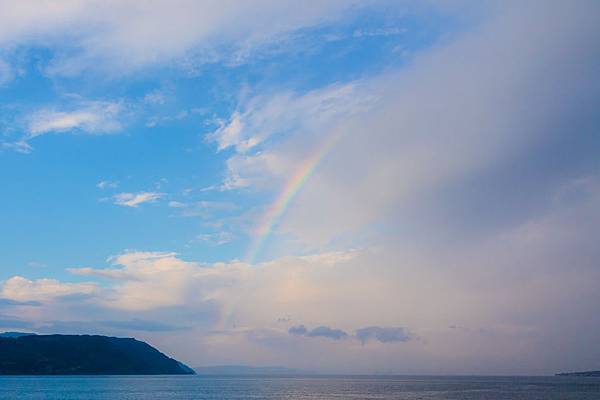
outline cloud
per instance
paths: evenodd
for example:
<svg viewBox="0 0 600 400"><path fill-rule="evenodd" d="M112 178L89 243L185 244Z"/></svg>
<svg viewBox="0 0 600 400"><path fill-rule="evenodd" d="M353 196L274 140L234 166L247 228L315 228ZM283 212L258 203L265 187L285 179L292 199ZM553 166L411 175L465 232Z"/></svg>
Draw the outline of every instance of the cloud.
<svg viewBox="0 0 600 400"><path fill-rule="evenodd" d="M27 111L12 123L18 126L23 132L20 138L15 138L9 141L0 141L0 148L11 150L25 154L31 153L34 149L31 143L37 137L49 134L64 134L103 135L119 133L123 129L128 113L124 104L120 101L86 100L77 95L69 94L56 105L48 106ZM111 186L117 182L99 182L99 188L104 185Z"/></svg>
<svg viewBox="0 0 600 400"><path fill-rule="evenodd" d="M107 189L114 189L118 187L119 183L118 182L103 180L96 184L96 187L102 190Z"/></svg>
<svg viewBox="0 0 600 400"><path fill-rule="evenodd" d="M251 139L246 140L245 143L241 143L241 136L243 128L239 112L235 112L230 118L229 122L219 121L219 128L206 137L208 140L212 140L218 142L218 150L220 151L232 146L240 146L240 148L245 148L250 147L255 144Z"/></svg>
<svg viewBox="0 0 600 400"><path fill-rule="evenodd" d="M168 206L172 208L182 208L186 206L185 204L177 201L169 201Z"/></svg>
<svg viewBox="0 0 600 400"><path fill-rule="evenodd" d="M368 327L356 329L354 337L360 341L363 345L370 340L375 340L382 343L405 342L411 339L409 333L403 327L387 327L371 326ZM303 325L289 327L288 332L293 335L312 337L323 337L338 340L352 337L344 331L339 329L334 329L327 326L320 326L310 330Z"/></svg>
<svg viewBox="0 0 600 400"><path fill-rule="evenodd" d="M251 98L244 103L239 105L238 109L229 117L228 121L218 120L219 127L214 131L206 136L207 140L216 142L219 151L232 147L239 153L246 153L275 135L280 135L303 132L307 130L322 129L331 121L338 118L345 118L361 110L367 109L371 99L356 97L356 82L342 85L334 85L306 93L302 95L292 92L285 92Z"/></svg>
<svg viewBox="0 0 600 400"><path fill-rule="evenodd" d="M309 330L303 325L299 325L288 328L288 333L295 335L307 336L312 338L319 337L323 337L338 340L347 338L348 334L342 330L338 329L334 329L326 326L320 326L313 329Z"/></svg>
<svg viewBox="0 0 600 400"><path fill-rule="evenodd" d="M120 193L113 196L114 203L113 204L121 206L132 207L137 208L140 204L147 203L152 203L163 197L164 197L165 193L153 192L139 192L137 193Z"/></svg>
<svg viewBox="0 0 600 400"><path fill-rule="evenodd" d="M84 268L70 269L75 273L81 275L105 277L116 279L119 283L113 287L109 296L101 300L106 306L131 310L144 310L161 307L184 305L199 284L198 280L202 275L202 271L196 264L183 261L177 258L174 253L158 252L127 252L111 258L109 262L120 268L100 269Z"/></svg>
<svg viewBox="0 0 600 400"><path fill-rule="evenodd" d="M215 363L284 363L293 356L292 366L330 371L366 371L381 370L417 373L477 370L483 361L500 363L487 372L515 371L515 359L522 363L519 371L550 371L561 366L561 358L538 362L537 353L556 344L574 357L582 354L581 341L595 343L600 321L574 315L590 316L599 299L595 283L600 277L593 263L599 255L594 239L598 233L596 205L600 197L596 178L560 188L555 197L556 204L545 216L476 246L457 247L451 252L425 254L408 243L347 254L343 252L284 257L252 266L238 262L208 264L184 260L171 252L125 252L109 259L108 268L85 268L70 271L87 277L112 278L86 297L85 302L67 301L53 295L53 302L38 300L39 292L30 291L19 296L18 301L40 301L39 312L18 310L21 319L29 321L81 321L96 325L80 326L82 331L122 335L126 332L150 339L172 354L184 354L184 359ZM136 331L135 322L130 328L101 326L102 321L132 321L136 319L187 328L172 331L166 336L159 330ZM292 315L296 321L304 321L304 328L297 326L287 332L276 319L282 315ZM563 319L570 328L579 332L577 342L571 342L555 323L557 317ZM422 339L404 341L402 346L356 346L361 341L401 342L407 336ZM345 337L333 327L363 327ZM472 330L448 330L448 325L475 326ZM297 340L293 332L307 338L340 340ZM309 329L324 321L329 321L325 328ZM456 357L466 364L456 370Z"/></svg>
<svg viewBox="0 0 600 400"><path fill-rule="evenodd" d="M288 331L290 334L299 335L306 335L308 332L307 328L303 325L297 325L299 326L294 326L289 328Z"/></svg>
<svg viewBox="0 0 600 400"><path fill-rule="evenodd" d="M218 246L226 244L231 242L235 238L233 234L229 232L222 231L214 233L208 233L197 235L197 240L207 243L214 246Z"/></svg>
<svg viewBox="0 0 600 400"><path fill-rule="evenodd" d="M12 150L18 152L18 153L27 154L31 153L33 150L32 146L24 140L18 140L20 141L12 142L4 142L0 143L1 147L1 148L6 149Z"/></svg>
<svg viewBox="0 0 600 400"><path fill-rule="evenodd" d="M90 282L82 283L63 283L55 279L45 279L29 280L23 277L15 276L5 281L1 290L2 297L9 300L20 302L42 302L75 295L91 295L96 292L97 288L96 284Z"/></svg>
<svg viewBox="0 0 600 400"><path fill-rule="evenodd" d="M32 282L20 277L14 277L5 282L3 289L4 297L19 301L38 300L40 290L16 290L17 287L44 283L45 292L52 292L54 297L60 294L75 293L95 293L97 303L113 309L140 311L179 306L193 308L208 301L217 301L225 306L232 301L236 302L254 290L255 295L262 291L261 298L270 298L293 299L297 297L303 298L315 292L308 283L304 284L299 280L295 288L280 288L279 283L285 284L292 275L306 275L306 279L315 280L322 268L331 269L349 262L351 258L330 255L326 253L309 257L292 258L254 267L244 263L236 262L205 265L181 260L175 253L165 252L138 252L132 251L123 253L109 259L110 268L69 268L70 273L90 277L109 278L113 281L106 290L89 284L64 283L54 280L43 280ZM277 315L286 314L279 309ZM252 301L246 304L252 307Z"/></svg>
<svg viewBox="0 0 600 400"><path fill-rule="evenodd" d="M399 35L408 31L403 28L391 27L389 28L381 28L369 30L358 29L354 31L352 36L356 38L364 37L383 36Z"/></svg>
<svg viewBox="0 0 600 400"><path fill-rule="evenodd" d="M158 322L135 319L125 321L117 320L96 321L74 320L39 320L34 322L15 318L5 317L4 319L0 314L0 327L21 328L25 328L39 333L52 334L99 334L106 333L108 334L121 331L135 332L139 333L144 332L172 332L180 330L184 328Z"/></svg>
<svg viewBox="0 0 600 400"><path fill-rule="evenodd" d="M165 93L159 90L156 90L146 93L143 98L143 102L147 104L158 105L163 105L167 101L167 97Z"/></svg>
<svg viewBox="0 0 600 400"><path fill-rule="evenodd" d="M136 319L131 320L111 321L100 321L99 324L107 327L121 329L126 330L154 332L166 332L178 330L182 329L182 327L175 326L168 324L155 321L148 321Z"/></svg>
<svg viewBox="0 0 600 400"><path fill-rule="evenodd" d="M88 267L81 267L79 268L68 268L67 271L73 274L77 275L98 277L105 278L122 280L131 279L136 279L136 275L128 274L127 272L120 269L102 269L100 270Z"/></svg>
<svg viewBox="0 0 600 400"><path fill-rule="evenodd" d="M306 336L311 337L323 337L338 340L346 338L348 335L347 333L339 329L335 329L325 326L320 326L313 329L306 333Z"/></svg>
<svg viewBox="0 0 600 400"><path fill-rule="evenodd" d="M27 45L54 50L54 56L46 67L47 73L53 74L72 75L91 70L113 73L127 73L151 65L177 62L184 68L194 70L197 64L224 60L230 64L244 62L251 54L282 42L292 32L341 17L346 11L356 6L353 2L329 0L302 6L290 1L260 0L252 3L238 2L224 3L214 0L201 1L178 0L144 3L124 3L117 1L93 1L86 3L39 4L35 7L15 7L9 2L0 3L0 44L7 49ZM165 19L171 21L168 27L164 24Z"/></svg>
<svg viewBox="0 0 600 400"><path fill-rule="evenodd" d="M40 306L41 304L40 302L36 301L18 301L10 299L4 298L0 298L0 307L3 306Z"/></svg>
<svg viewBox="0 0 600 400"><path fill-rule="evenodd" d="M218 201L197 201L186 203L176 202L169 202L169 207L179 209L178 215L182 217L199 217L204 219L208 219L214 216L216 212L223 213L228 213L238 208L234 203Z"/></svg>
<svg viewBox="0 0 600 400"><path fill-rule="evenodd" d="M27 329L31 329L33 325L30 321L24 321L18 318L10 316L5 316L0 314L0 327L7 328Z"/></svg>
<svg viewBox="0 0 600 400"><path fill-rule="evenodd" d="M370 340L376 340L383 343L401 342L405 342L411 339L411 337L405 329L401 327L385 327L371 326L369 327L361 328L356 330L356 337L364 344Z"/></svg>
<svg viewBox="0 0 600 400"><path fill-rule="evenodd" d="M38 261L29 261L27 265L31 267L38 268L45 268L49 266L46 263Z"/></svg>
<svg viewBox="0 0 600 400"><path fill-rule="evenodd" d="M568 175L577 173L577 165L591 165L595 156L590 150L599 144L594 137L584 133L596 125L594 113L586 106L575 111L573 104L592 104L600 99L600 93L592 83L600 63L597 52L583 52L582 48L598 48L591 38L598 34L598 28L589 15L594 3L582 2L569 9L558 1L542 8L529 1L523 9L510 4L482 20L475 33L467 31L416 55L408 66L350 83L344 83L303 93L273 93L243 100L228 120L243 126L238 135L226 136L220 128L210 136L223 148L236 148L226 163L225 188L250 187L275 194L332 137L339 137L291 203L285 217L275 230L283 242L286 238L305 243L306 249L318 248L338 238L361 234L375 226L408 232L412 226L426 238L431 231L436 238L490 234L536 210L536 206ZM548 162L565 141L572 149L560 165ZM490 182L502 182L492 189ZM329 222L315 225L315 220Z"/></svg>
<svg viewBox="0 0 600 400"><path fill-rule="evenodd" d="M26 138L29 139L49 133L74 132L89 134L109 134L122 130L122 124L119 118L123 108L120 103L103 101L81 101L75 106L67 110L63 110L52 108L38 110L28 117Z"/></svg>

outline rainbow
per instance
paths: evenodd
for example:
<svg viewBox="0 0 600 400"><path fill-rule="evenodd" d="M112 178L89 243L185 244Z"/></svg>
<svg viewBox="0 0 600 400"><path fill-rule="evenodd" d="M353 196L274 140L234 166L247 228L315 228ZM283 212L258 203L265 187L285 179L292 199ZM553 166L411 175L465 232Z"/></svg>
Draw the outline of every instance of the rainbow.
<svg viewBox="0 0 600 400"><path fill-rule="evenodd" d="M255 238L248 250L246 260L249 264L254 264L258 256L264 247L274 228L288 208L292 201L304 185L312 175L320 162L331 150L342 135L343 130L337 129L327 136L303 162L299 166L294 173L286 183L276 199L267 210L260 220L261 221L255 231L256 233Z"/></svg>

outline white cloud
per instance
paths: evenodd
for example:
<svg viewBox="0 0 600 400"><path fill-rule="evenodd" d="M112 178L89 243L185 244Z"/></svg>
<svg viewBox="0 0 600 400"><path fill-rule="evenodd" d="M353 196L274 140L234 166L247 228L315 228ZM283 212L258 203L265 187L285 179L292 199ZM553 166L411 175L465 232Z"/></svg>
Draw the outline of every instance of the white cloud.
<svg viewBox="0 0 600 400"><path fill-rule="evenodd" d="M139 192L137 193L119 193L113 196L114 204L121 206L133 207L137 207L141 204L146 203L150 203L154 202L162 197L164 197L164 193L154 192Z"/></svg>
<svg viewBox="0 0 600 400"><path fill-rule="evenodd" d="M469 219L465 206L463 221L456 221L460 204L477 201L481 209L516 191L544 199L541 183L561 178L555 169L534 162L549 156L547 147L560 137L567 142L576 131L579 139L588 143L577 151L585 152L591 140L582 133L594 123L594 114L585 107L578 114L572 104L591 104L600 97L597 86L591 84L600 61L596 54L581 49L598 47L590 39L599 33L585 2L571 8L556 2L542 8L527 2L525 7L507 6L483 24L476 32L466 32L415 57L409 66L348 85L339 85L303 94L286 92L269 96L261 95L243 102L229 121L240 121L243 128L238 135L227 136L219 129L211 135L221 148L236 147L237 152L227 160L225 188L252 187L278 192L331 137L342 133L338 142L326 154L290 206L276 231L293 237L317 249L334 240L362 233L379 224L408 231L412 228L441 235L448 234L460 224ZM513 167L517 161L533 175L545 178L503 191L492 191L484 185ZM464 188L473 179L481 186L481 197L468 197ZM478 218L471 223L492 232L497 228ZM508 206L502 211L509 214L519 211ZM247 143L262 143L258 152ZM570 163L580 162L573 151ZM522 171L513 176L525 178Z"/></svg>
<svg viewBox="0 0 600 400"><path fill-rule="evenodd" d="M147 104L158 105L162 105L166 102L167 98L167 97L164 92L163 92L159 90L153 90L155 91L148 92L143 98L143 102Z"/></svg>
<svg viewBox="0 0 600 400"><path fill-rule="evenodd" d="M403 33L407 32L407 30L403 28L392 27L388 28L383 28L368 30L359 29L353 32L353 37L358 38L363 37L384 36L399 35Z"/></svg>
<svg viewBox="0 0 600 400"><path fill-rule="evenodd" d="M24 140L19 140L21 141L11 142L4 142L0 143L2 147L3 148L15 151L21 153L26 154L30 153L34 150L33 149L29 144L28 142Z"/></svg>
<svg viewBox="0 0 600 400"><path fill-rule="evenodd" d="M208 243L211 245L218 246L223 245L229 243L234 239L234 235L230 232L220 231L222 232L201 234L197 236L197 240Z"/></svg>
<svg viewBox="0 0 600 400"><path fill-rule="evenodd" d="M51 108L38 110L28 117L27 128L27 139L53 132L68 132L72 131L90 134L107 134L116 132L122 129L122 125L119 118L122 111L122 105L116 102L96 101L82 101L72 108L67 110L62 110Z"/></svg>
<svg viewBox="0 0 600 400"><path fill-rule="evenodd" d="M573 318L573 311L589 316L599 299L595 283L599 277L593 261L599 256L594 240L599 232L595 210L598 198L597 178L582 186L561 188L559 196L578 197L577 205L559 202L542 217L513 231L504 232L486 242L427 252L407 242L372 250L331 252L299 257L284 257L254 266L238 262L206 264L183 260L174 253L158 252L126 252L110 259L111 267L102 269L88 268L70 269L74 273L88 277L110 278L109 284L93 289L55 281L43 290L14 290L18 282L30 282L23 278L12 278L5 283L1 294L17 301L57 299L56 294L91 294L86 306L70 303L40 306L47 320L63 315L92 322L96 320L141 318L174 326L192 326L174 340L172 334L147 336L171 354L182 354L185 361L204 362L285 363L290 366L332 371L369 372L379 369L397 372L422 373L426 371L468 373L487 365L487 373L548 373L565 364L559 353L577 357L590 351L577 344L582 340L592 342L597 335L600 321ZM367 326L369 331L356 331L363 342L375 337L364 348L360 341L348 340L335 343L290 336L286 330L301 323L309 327L330 326L348 332ZM577 342L567 338L558 319L579 333ZM551 353L541 361L536 355L549 348L559 348L564 352ZM569 268L565 271L564 264L567 254L579 256L568 258ZM458 368L455 361L458 356L463 361ZM41 317L24 315L36 321ZM405 342L408 331L412 339ZM459 330L449 326L465 327Z"/></svg>
<svg viewBox="0 0 600 400"><path fill-rule="evenodd" d="M270 96L260 96L252 98L240 105L238 110L233 113L227 122L219 121L220 127L206 136L207 140L218 142L218 151L233 147L240 153L245 153L264 142L273 136L324 128L333 120L347 117L358 112L368 109L373 99L366 97L357 97L356 89L357 83L341 85L336 85L309 92L303 95L291 92L277 93Z"/></svg>
<svg viewBox="0 0 600 400"><path fill-rule="evenodd" d="M189 113L187 110L183 110L173 115L159 116L153 116L149 118L146 122L146 127L154 127L160 124L176 121L182 120L188 117Z"/></svg>
<svg viewBox="0 0 600 400"><path fill-rule="evenodd" d="M10 1L0 1L0 43L5 47L15 47L20 44L32 44L58 50L48 69L50 73L72 74L91 69L115 72L128 72L147 65L177 60L194 68L195 63L224 58L239 62L256 49L262 49L266 44L279 42L290 32L337 18L356 4L352 1L329 0L300 5L293 1L261 0L249 2L225 2L214 0L195 1L185 0L145 2L97 1L92 0L85 2L39 3L34 6L16 5ZM221 48L229 49L225 55L221 55Z"/></svg>
<svg viewBox="0 0 600 400"><path fill-rule="evenodd" d="M54 279L47 279L29 280L20 276L14 276L4 282L1 291L2 297L12 300L19 301L46 301L55 299L61 297L72 295L91 295L98 289L95 283L63 283Z"/></svg>
<svg viewBox="0 0 600 400"><path fill-rule="evenodd" d="M96 184L97 188L102 189L100 190L109 189L113 189L118 187L118 182L102 180Z"/></svg>
<svg viewBox="0 0 600 400"><path fill-rule="evenodd" d="M198 201L186 203L175 202L169 202L169 206L173 208L179 209L178 215L182 217L199 217L205 219L213 217L216 212L230 212L237 209L236 205L230 202L214 201Z"/></svg>
<svg viewBox="0 0 600 400"><path fill-rule="evenodd" d="M239 112L235 112L227 123L223 121L218 121L220 127L207 137L207 139L218 141L218 151L223 150L231 146L235 146L239 145L242 147L249 147L248 143L242 146L241 141L241 136L243 128Z"/></svg>
<svg viewBox="0 0 600 400"><path fill-rule="evenodd" d="M358 251L316 254L309 257L292 257L254 266L240 262L218 263L208 265L185 261L178 257L175 253L163 252L142 252L132 251L123 253L109 259L113 267L107 269L81 268L70 268L70 272L80 275L116 279L115 284L106 292L99 297L98 301L112 308L131 310L146 310L170 306L195 307L200 303L211 300L228 307L249 307L248 311L242 311L235 317L242 319L249 318L246 323L255 324L254 318L264 319L260 314L259 308L269 307L269 298L314 300L310 297L321 290L330 291L324 287L314 287L320 276L325 279L324 273L338 267L335 273L343 273L343 266L358 256ZM290 285L292 277L298 280L293 289ZM256 296L258 302L251 302L247 296ZM302 281L308 278L312 283ZM277 311L286 314L283 309ZM327 296L324 291L320 296Z"/></svg>

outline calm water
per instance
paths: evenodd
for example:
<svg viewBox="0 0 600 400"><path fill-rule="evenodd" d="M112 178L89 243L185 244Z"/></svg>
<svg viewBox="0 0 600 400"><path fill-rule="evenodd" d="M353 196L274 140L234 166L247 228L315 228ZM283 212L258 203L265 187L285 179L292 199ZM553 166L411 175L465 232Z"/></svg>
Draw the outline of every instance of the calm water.
<svg viewBox="0 0 600 400"><path fill-rule="evenodd" d="M27 400L31 399L72 400L88 399L93 400L146 400L167 399L180 400L203 399L412 399L511 400L600 399L600 378L508 377L379 377L368 376L296 377L183 376L179 377L167 376L144 377L140 376L100 377L0 377L0 400Z"/></svg>

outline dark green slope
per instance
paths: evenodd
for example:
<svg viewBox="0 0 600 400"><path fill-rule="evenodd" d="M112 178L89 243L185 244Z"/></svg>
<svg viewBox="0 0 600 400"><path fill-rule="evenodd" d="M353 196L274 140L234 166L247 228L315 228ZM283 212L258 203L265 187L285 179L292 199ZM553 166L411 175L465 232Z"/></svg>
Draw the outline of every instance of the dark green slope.
<svg viewBox="0 0 600 400"><path fill-rule="evenodd" d="M81 335L33 335L8 338L0 336L0 374L9 375L124 375L137 374L141 375L158 374L193 374L191 370L184 365L173 359L168 357L148 344L132 338L121 338L101 336Z"/></svg>

